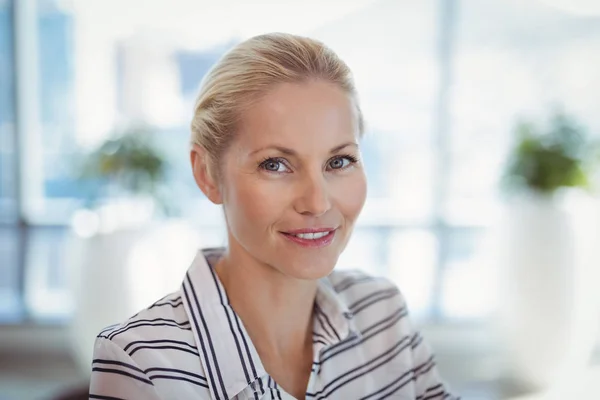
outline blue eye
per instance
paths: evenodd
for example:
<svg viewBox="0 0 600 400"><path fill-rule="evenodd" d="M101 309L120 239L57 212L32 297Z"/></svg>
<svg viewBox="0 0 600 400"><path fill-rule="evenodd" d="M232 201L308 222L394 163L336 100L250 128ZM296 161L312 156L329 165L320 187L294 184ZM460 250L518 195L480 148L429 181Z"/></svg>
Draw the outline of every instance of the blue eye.
<svg viewBox="0 0 600 400"><path fill-rule="evenodd" d="M286 167L282 160L274 158L269 158L260 163L259 168L261 168L267 171L279 173L288 172L289 169Z"/></svg>
<svg viewBox="0 0 600 400"><path fill-rule="evenodd" d="M348 159L344 158L337 158L331 161L330 161L329 165L331 169L340 169L346 167L350 163Z"/></svg>
<svg viewBox="0 0 600 400"><path fill-rule="evenodd" d="M344 156L341 156L331 159L328 164L328 168L334 170L338 170L346 168L352 164L356 163L358 161L355 157L348 155Z"/></svg>

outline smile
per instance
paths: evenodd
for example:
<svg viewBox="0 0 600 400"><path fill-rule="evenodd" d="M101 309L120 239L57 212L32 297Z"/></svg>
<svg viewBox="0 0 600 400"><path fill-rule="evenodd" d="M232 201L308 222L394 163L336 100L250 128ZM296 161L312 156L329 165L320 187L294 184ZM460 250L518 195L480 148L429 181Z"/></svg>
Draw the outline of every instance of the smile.
<svg viewBox="0 0 600 400"><path fill-rule="evenodd" d="M319 239L328 235L332 232L330 231L326 231L328 232L307 233L303 233L295 234L293 235L295 236L302 239L306 239L310 240Z"/></svg>
<svg viewBox="0 0 600 400"><path fill-rule="evenodd" d="M296 230L291 232L281 232L285 238L303 247L309 247L316 248L328 246L333 241L337 228L328 228L326 229Z"/></svg>

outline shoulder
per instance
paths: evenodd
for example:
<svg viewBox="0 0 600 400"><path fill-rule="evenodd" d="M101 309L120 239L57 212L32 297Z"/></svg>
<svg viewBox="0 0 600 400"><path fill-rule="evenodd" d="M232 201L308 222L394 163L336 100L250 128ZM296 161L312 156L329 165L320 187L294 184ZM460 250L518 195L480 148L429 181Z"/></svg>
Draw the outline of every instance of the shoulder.
<svg viewBox="0 0 600 400"><path fill-rule="evenodd" d="M97 342L108 341L127 352L130 357L135 358L134 354L153 348L159 348L166 345L176 345L180 343L185 347L194 347L190 323L181 298L181 293L177 291L168 295L126 320L103 329L97 336Z"/></svg>
<svg viewBox="0 0 600 400"><path fill-rule="evenodd" d="M104 329L97 335L92 363L92 377L90 387L104 395L108 393L108 397L118 394L118 398L145 398L149 399L168 398L175 392L186 398L204 398L207 394L208 382L200 362L198 349L179 291L165 297L127 320ZM124 392L129 396L123 397Z"/></svg>
<svg viewBox="0 0 600 400"><path fill-rule="evenodd" d="M380 302L384 300L389 300L397 304L406 302L399 288L387 278L371 275L359 270L335 270L329 277L329 282L339 298L351 308L355 308L368 307L369 304ZM354 312L358 310L350 310Z"/></svg>
<svg viewBox="0 0 600 400"><path fill-rule="evenodd" d="M370 275L358 270L336 271L329 276L329 281L339 300L350 313L357 328L362 332L367 332L379 327L390 325L397 334L410 331L409 310L405 299L399 287L387 278Z"/></svg>

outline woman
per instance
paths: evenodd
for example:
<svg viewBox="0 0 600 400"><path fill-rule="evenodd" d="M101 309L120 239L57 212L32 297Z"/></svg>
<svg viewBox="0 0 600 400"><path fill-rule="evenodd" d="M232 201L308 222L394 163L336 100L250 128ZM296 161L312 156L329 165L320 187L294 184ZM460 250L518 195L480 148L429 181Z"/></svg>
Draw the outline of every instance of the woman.
<svg viewBox="0 0 600 400"><path fill-rule="evenodd" d="M191 164L195 181L207 198L223 207L228 231L228 248L199 251L178 292L171 294L122 324L102 330L96 341L89 398L102 399L374 399L391 398L414 399L445 399L451 397L436 371L433 357L419 334L410 326L406 305L397 288L385 279L373 278L357 272L332 271L345 247L366 198L366 179L360 159L359 140L363 133L363 120L348 67L331 50L315 40L286 34L267 34L247 40L226 54L205 78L195 108L192 124Z"/></svg>

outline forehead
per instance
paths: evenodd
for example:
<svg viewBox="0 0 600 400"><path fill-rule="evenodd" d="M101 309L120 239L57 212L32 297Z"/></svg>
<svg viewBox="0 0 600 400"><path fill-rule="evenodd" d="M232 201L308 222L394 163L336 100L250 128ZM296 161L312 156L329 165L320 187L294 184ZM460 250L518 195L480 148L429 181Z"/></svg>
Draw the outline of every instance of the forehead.
<svg viewBox="0 0 600 400"><path fill-rule="evenodd" d="M303 83L283 83L274 87L242 114L238 143L241 147L248 148L276 144L293 148L300 152L304 148L311 150L319 146L326 148L333 147L341 141L356 141L358 137L358 122L357 109L352 98L340 88L334 84L322 81L311 81Z"/></svg>

